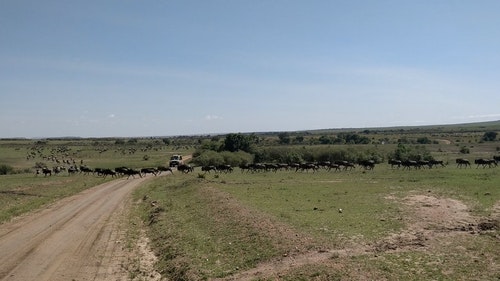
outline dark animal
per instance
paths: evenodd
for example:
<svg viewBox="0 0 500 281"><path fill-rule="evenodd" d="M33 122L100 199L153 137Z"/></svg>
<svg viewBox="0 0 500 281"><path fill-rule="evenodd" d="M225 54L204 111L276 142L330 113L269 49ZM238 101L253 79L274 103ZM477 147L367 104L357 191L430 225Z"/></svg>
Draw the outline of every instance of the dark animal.
<svg viewBox="0 0 500 281"><path fill-rule="evenodd" d="M400 160L394 159L390 159L388 162L388 164L390 164L392 169L394 169L397 165L398 170L401 167L402 163L402 161Z"/></svg>
<svg viewBox="0 0 500 281"><path fill-rule="evenodd" d="M232 166L227 164L225 165L218 165L217 167L217 171L225 173L231 173L233 170Z"/></svg>
<svg viewBox="0 0 500 281"><path fill-rule="evenodd" d="M375 166L375 161L373 160L363 160L359 162L359 166L360 165L366 170L373 170Z"/></svg>
<svg viewBox="0 0 500 281"><path fill-rule="evenodd" d="M350 170L351 170L356 167L355 166L353 163L346 161L335 161L334 163L338 165L345 171L349 169Z"/></svg>
<svg viewBox="0 0 500 281"><path fill-rule="evenodd" d="M328 166L328 171L331 171L333 169L336 171L341 171L341 169L340 165L339 165L335 163L330 163L329 168Z"/></svg>
<svg viewBox="0 0 500 281"><path fill-rule="evenodd" d="M142 178L142 174L141 174L140 170L133 169L127 168L128 169L124 170L124 175L127 175L127 178L128 180L131 175L134 179L135 177L135 175L140 175L138 176Z"/></svg>
<svg viewBox="0 0 500 281"><path fill-rule="evenodd" d="M425 168L426 166L430 168L431 168L430 164L429 163L431 162L424 160L419 160L417 161L418 167L419 168Z"/></svg>
<svg viewBox="0 0 500 281"><path fill-rule="evenodd" d="M187 174L187 173L195 171L193 170L195 169L191 166L186 164L181 164L177 166L177 170Z"/></svg>
<svg viewBox="0 0 500 281"><path fill-rule="evenodd" d="M299 166L296 170L296 172L300 170L300 171L304 171L308 172L309 170L313 170L311 171L316 172L319 168L316 164L312 163L303 163L299 165Z"/></svg>
<svg viewBox="0 0 500 281"><path fill-rule="evenodd" d="M493 158L497 163L500 162L500 155L497 155L493 156Z"/></svg>
<svg viewBox="0 0 500 281"><path fill-rule="evenodd" d="M265 165L265 169L266 171L270 171L277 172L279 168L280 167L276 164L270 163L266 163L268 164L263 164Z"/></svg>
<svg viewBox="0 0 500 281"><path fill-rule="evenodd" d="M471 167L469 160L462 158L458 158L456 159L457 167L461 168L463 167L468 168L466 167Z"/></svg>
<svg viewBox="0 0 500 281"><path fill-rule="evenodd" d="M445 165L443 161L441 160L435 160L433 159L429 161L429 167L432 168L435 166L438 166L445 167Z"/></svg>
<svg viewBox="0 0 500 281"><path fill-rule="evenodd" d="M404 169L411 170L409 169L413 168L417 169L421 167L419 163L417 161L411 160L404 160L406 161L402 161L403 171Z"/></svg>
<svg viewBox="0 0 500 281"><path fill-rule="evenodd" d="M474 163L478 165L477 166L476 168L479 168L479 166L483 166L481 167L486 168L488 166L490 168L494 166L497 166L497 162L493 159L484 159L480 158L482 159L475 159Z"/></svg>
<svg viewBox="0 0 500 281"><path fill-rule="evenodd" d="M242 173L246 171L247 172L249 172L251 169L249 164L242 164L240 165L239 166L239 167Z"/></svg>
<svg viewBox="0 0 500 281"><path fill-rule="evenodd" d="M145 176L148 174L153 174L155 176L157 175L158 171L156 168L143 168L140 170L141 174L143 174Z"/></svg>
<svg viewBox="0 0 500 281"><path fill-rule="evenodd" d="M42 167L42 172L44 175L45 176L49 175L50 176L52 175L52 171L49 169L44 167L43 169Z"/></svg>
<svg viewBox="0 0 500 281"><path fill-rule="evenodd" d="M209 166L202 166L201 169L203 172L206 172L210 173L211 171L215 171L216 173L217 169L216 167L212 165L207 165ZM241 166L240 167L241 169Z"/></svg>
<svg viewBox="0 0 500 281"><path fill-rule="evenodd" d="M105 179L108 176L115 177L117 176L116 172L110 169L106 168L105 169L101 169L100 175L101 174Z"/></svg>
<svg viewBox="0 0 500 281"><path fill-rule="evenodd" d="M78 172L78 168L74 166L70 166L67 171L69 171L67 172L71 175L72 174L76 174Z"/></svg>
<svg viewBox="0 0 500 281"><path fill-rule="evenodd" d="M129 168L122 166L123 167L119 167L115 168L115 171L117 174L118 175L124 176Z"/></svg>
<svg viewBox="0 0 500 281"><path fill-rule="evenodd" d="M157 169L158 170L158 174L160 174L162 172L169 172L173 174L173 172L171 168L170 167L162 166L158 166Z"/></svg>
<svg viewBox="0 0 500 281"><path fill-rule="evenodd" d="M80 173L87 174L95 172L90 168L86 166L82 165L80 167Z"/></svg>
<svg viewBox="0 0 500 281"><path fill-rule="evenodd" d="M67 168L61 166L57 166L53 168L53 171L56 175L60 173Z"/></svg>

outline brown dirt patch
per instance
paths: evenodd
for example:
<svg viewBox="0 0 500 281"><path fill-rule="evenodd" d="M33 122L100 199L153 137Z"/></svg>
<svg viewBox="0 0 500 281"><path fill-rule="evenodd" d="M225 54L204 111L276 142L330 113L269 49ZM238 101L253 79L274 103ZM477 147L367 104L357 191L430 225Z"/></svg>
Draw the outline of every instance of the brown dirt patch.
<svg viewBox="0 0 500 281"><path fill-rule="evenodd" d="M254 268L220 280L252 280L269 279L278 280L288 272L300 267L321 264L342 268L341 258L353 256L372 254L376 255L385 252L426 251L430 252L442 247L452 238L462 239L467 236L474 235L486 231L498 229L498 216L500 212L500 202L495 205L493 218L480 218L472 216L467 205L458 200L447 198L440 198L428 195L410 195L401 200L405 215L403 220L407 226L400 232L392 234L386 237L379 242L371 245L353 244L341 249L314 248L314 250L304 251L305 247L300 246L312 242L308 240L302 240L304 237L285 227L278 227L271 221L258 226L263 231L274 232L281 229L278 233L285 239L293 239L293 244L303 250L299 251L290 251L290 254L261 264ZM366 272L358 276L362 281L372 273ZM399 200L393 196L388 196L387 200ZM235 208L242 207L234 200ZM228 196L227 200L232 201Z"/></svg>
<svg viewBox="0 0 500 281"><path fill-rule="evenodd" d="M428 195L411 195L402 199L402 203L406 210L403 220L406 224L406 228L400 232L392 234L387 237L375 245L375 251L404 251L420 249L430 246L443 238L467 232L475 232L478 219L471 215L467 206L461 201L449 198L439 198Z"/></svg>

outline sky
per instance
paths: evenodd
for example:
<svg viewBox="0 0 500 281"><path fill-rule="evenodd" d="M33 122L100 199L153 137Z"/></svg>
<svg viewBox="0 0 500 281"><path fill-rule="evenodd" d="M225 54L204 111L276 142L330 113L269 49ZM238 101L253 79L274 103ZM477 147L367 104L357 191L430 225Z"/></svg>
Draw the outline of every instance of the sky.
<svg viewBox="0 0 500 281"><path fill-rule="evenodd" d="M0 0L0 138L26 137L144 137L325 129L450 124L500 120L500 0L461 1L457 0L352 0L346 1L326 0L86 0Z"/></svg>

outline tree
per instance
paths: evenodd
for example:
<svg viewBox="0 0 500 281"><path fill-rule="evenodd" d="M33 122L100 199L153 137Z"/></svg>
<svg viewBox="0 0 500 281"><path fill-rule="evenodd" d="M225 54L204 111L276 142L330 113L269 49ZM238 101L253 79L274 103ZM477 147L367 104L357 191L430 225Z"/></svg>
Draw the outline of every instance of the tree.
<svg viewBox="0 0 500 281"><path fill-rule="evenodd" d="M295 142L298 143L302 143L304 140L304 136L300 135L299 135L295 137Z"/></svg>
<svg viewBox="0 0 500 281"><path fill-rule="evenodd" d="M495 141L497 136L497 132L489 131L490 132L485 132L482 138L482 141Z"/></svg>
<svg viewBox="0 0 500 281"><path fill-rule="evenodd" d="M417 143L422 144L430 144L433 142L427 137L419 137L421 138L417 138Z"/></svg>
<svg viewBox="0 0 500 281"><path fill-rule="evenodd" d="M291 141L290 134L286 132L283 132L278 134L279 139L279 143L282 144L290 144Z"/></svg>
<svg viewBox="0 0 500 281"><path fill-rule="evenodd" d="M246 152L250 152L251 148L251 144L250 137L244 135L240 133L236 134L232 133L227 135L226 136L222 145L221 148L222 151L228 151L235 152L241 150Z"/></svg>
<svg viewBox="0 0 500 281"><path fill-rule="evenodd" d="M319 137L319 142L322 144L330 144L332 143L332 139L329 137L325 135L323 135Z"/></svg>

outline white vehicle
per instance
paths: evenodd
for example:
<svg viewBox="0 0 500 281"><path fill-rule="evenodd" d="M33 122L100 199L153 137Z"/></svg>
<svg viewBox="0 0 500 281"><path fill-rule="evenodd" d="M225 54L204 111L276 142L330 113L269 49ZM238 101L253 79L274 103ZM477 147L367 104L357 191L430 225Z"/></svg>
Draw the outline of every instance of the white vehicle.
<svg viewBox="0 0 500 281"><path fill-rule="evenodd" d="M170 167L175 167L183 163L182 158L182 156L180 155L174 155L172 156L171 156L169 164Z"/></svg>

